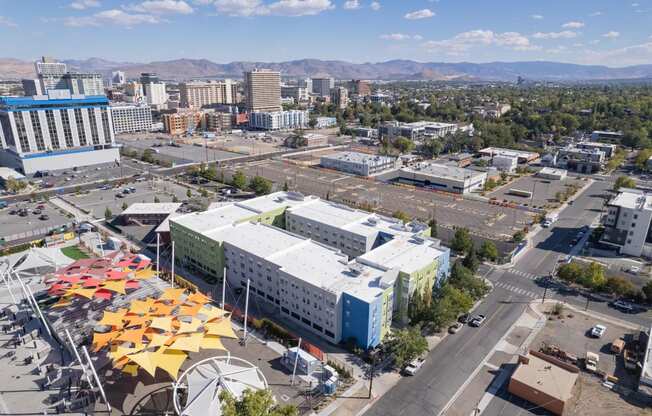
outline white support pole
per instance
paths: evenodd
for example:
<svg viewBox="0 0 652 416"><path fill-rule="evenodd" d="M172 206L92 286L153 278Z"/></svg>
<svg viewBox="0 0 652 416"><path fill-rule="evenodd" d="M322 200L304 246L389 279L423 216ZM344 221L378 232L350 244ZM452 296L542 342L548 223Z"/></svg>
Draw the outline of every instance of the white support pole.
<svg viewBox="0 0 652 416"><path fill-rule="evenodd" d="M227 279L226 272L226 267L224 267L223 270L223 278L222 291L221 308L223 309L225 308L225 304L226 284L226 277Z"/></svg>
<svg viewBox="0 0 652 416"><path fill-rule="evenodd" d="M247 323L248 315L249 295L250 285L250 281L251 280L247 279L246 294L245 308L244 325L244 330L243 341L246 345L247 332L248 328Z"/></svg>
<svg viewBox="0 0 652 416"><path fill-rule="evenodd" d="M2 277L2 279L5 284L6 285L11 297L14 304L18 305L18 303L15 297L11 288L10 282L7 279L6 275L9 273L8 270L7 271L0 274Z"/></svg>
<svg viewBox="0 0 652 416"><path fill-rule="evenodd" d="M300 347L302 342L302 338L300 336L299 341L297 346L297 350L295 356L295 361L294 361L292 377L291 381L291 385L294 385L294 383L296 372L298 362L299 354Z"/></svg>
<svg viewBox="0 0 652 416"><path fill-rule="evenodd" d="M35 299L30 287L26 286L27 291L33 302L37 312L44 326L50 337L52 337L52 333L48 324L44 317L40 308L38 305L37 301Z"/></svg>
<svg viewBox="0 0 652 416"><path fill-rule="evenodd" d="M86 366L80 356L77 348L74 342L72 337L67 328L66 327L65 332L65 333L72 348L76 358L82 368L82 372L83 372L88 382L92 389L94 386L91 377L88 372Z"/></svg>
<svg viewBox="0 0 652 416"><path fill-rule="evenodd" d="M171 282L172 288L174 288L175 272L175 243L176 242L172 241L172 245L171 254L172 257L171 262Z"/></svg>
<svg viewBox="0 0 652 416"><path fill-rule="evenodd" d="M103 244L102 240L101 235L98 230L97 234L101 256L103 257L105 256L104 247L103 249Z"/></svg>
<svg viewBox="0 0 652 416"><path fill-rule="evenodd" d="M29 306L36 314L36 310L31 298L29 295L25 286L17 272L15 270L13 271L14 277L18 282L22 290L23 295L23 299L27 301L29 305Z"/></svg>
<svg viewBox="0 0 652 416"><path fill-rule="evenodd" d="M160 269L160 265L159 267L160 261L160 233L157 233L157 237L156 256L156 274L157 278L160 277L160 273L159 275Z"/></svg>
<svg viewBox="0 0 652 416"><path fill-rule="evenodd" d="M92 372L101 394L104 400L107 407L107 409L110 415L112 409L107 399L103 388L99 378L92 362L89 354L87 350L86 346L82 346L82 349L84 353Z"/></svg>

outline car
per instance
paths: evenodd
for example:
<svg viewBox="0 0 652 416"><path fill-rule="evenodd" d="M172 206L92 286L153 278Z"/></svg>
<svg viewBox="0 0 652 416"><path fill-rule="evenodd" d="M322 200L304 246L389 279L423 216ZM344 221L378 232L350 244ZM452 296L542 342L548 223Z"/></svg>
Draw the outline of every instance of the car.
<svg viewBox="0 0 652 416"><path fill-rule="evenodd" d="M18 210L13 209L9 211L9 215L16 215L18 212Z"/></svg>
<svg viewBox="0 0 652 416"><path fill-rule="evenodd" d="M419 370L423 365L426 361L424 359L416 358L406 365L402 372L406 375L413 376L419 371Z"/></svg>
<svg viewBox="0 0 652 416"><path fill-rule="evenodd" d="M479 314L472 318L470 322L469 321L469 325L475 327L479 327L485 322L486 318L486 316L482 314Z"/></svg>
<svg viewBox="0 0 652 416"><path fill-rule="evenodd" d="M45 205L41 204L40 204L36 206L36 209L41 209L41 210L45 209Z"/></svg>
<svg viewBox="0 0 652 416"><path fill-rule="evenodd" d="M640 271L640 267L638 266L630 266L630 267L626 269L626 272L633 274L638 274Z"/></svg>
<svg viewBox="0 0 652 416"><path fill-rule="evenodd" d="M118 198L124 198L124 195L121 193L119 193L115 195L117 199Z"/></svg>
<svg viewBox="0 0 652 416"><path fill-rule="evenodd" d="M122 190L122 194L129 194L130 192L129 188L126 188Z"/></svg>
<svg viewBox="0 0 652 416"><path fill-rule="evenodd" d="M454 334L458 332L463 326L463 324L459 322L457 322L455 323L449 327L448 331L450 334Z"/></svg>
<svg viewBox="0 0 652 416"><path fill-rule="evenodd" d="M571 241L569 245L570 247L574 247L578 242L578 240L579 239L575 238L572 240Z"/></svg>
<svg viewBox="0 0 652 416"><path fill-rule="evenodd" d="M110 190L112 187L109 185L104 185L99 188L102 190Z"/></svg>
<svg viewBox="0 0 652 416"><path fill-rule="evenodd" d="M139 177L141 178L137 178L136 181L137 182L143 182L147 180L147 178L143 177Z"/></svg>
<svg viewBox="0 0 652 416"><path fill-rule="evenodd" d="M458 318L458 322L463 324L467 324L468 323L470 319L470 315L467 313L464 314L459 316Z"/></svg>
<svg viewBox="0 0 652 416"><path fill-rule="evenodd" d="M28 214L27 210L23 209L21 209L18 214L20 217L24 217L28 216Z"/></svg>
<svg viewBox="0 0 652 416"><path fill-rule="evenodd" d="M49 220L49 216L47 214L43 214L41 215L40 215L39 219L42 220Z"/></svg>
<svg viewBox="0 0 652 416"><path fill-rule="evenodd" d="M33 212L34 215L40 215L42 212L42 210L40 209L35 209Z"/></svg>
<svg viewBox="0 0 652 416"><path fill-rule="evenodd" d="M634 306L630 303L623 300L617 300L609 304L614 308L620 310L621 312L628 313L633 313L634 311Z"/></svg>
<svg viewBox="0 0 652 416"><path fill-rule="evenodd" d="M548 220L546 220L542 223L542 227L547 228L549 228L552 224L552 222Z"/></svg>
<svg viewBox="0 0 652 416"><path fill-rule="evenodd" d="M138 190L134 187L129 187L128 189L130 193L136 193L137 191Z"/></svg>
<svg viewBox="0 0 652 416"><path fill-rule="evenodd" d="M596 324L591 328L590 335L595 338L600 338L605 334L606 330L606 326L600 324Z"/></svg>

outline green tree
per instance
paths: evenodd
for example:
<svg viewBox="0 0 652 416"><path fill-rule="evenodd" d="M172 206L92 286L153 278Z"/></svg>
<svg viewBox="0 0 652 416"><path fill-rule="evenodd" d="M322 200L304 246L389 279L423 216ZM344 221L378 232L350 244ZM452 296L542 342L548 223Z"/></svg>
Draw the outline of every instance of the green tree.
<svg viewBox="0 0 652 416"><path fill-rule="evenodd" d="M484 188L485 191L490 191L494 189L498 184L493 178L489 178L485 183Z"/></svg>
<svg viewBox="0 0 652 416"><path fill-rule="evenodd" d="M457 260L452 267L449 282L452 286L468 294L472 299L476 300L481 298L486 294L488 289L484 281L474 276L473 272L464 266L460 260Z"/></svg>
<svg viewBox="0 0 652 416"><path fill-rule="evenodd" d="M260 176L254 176L249 183L249 187L258 195L265 195L270 193L272 189L272 182L265 178Z"/></svg>
<svg viewBox="0 0 652 416"><path fill-rule="evenodd" d="M470 270L471 272L475 273L479 266L480 262L477 255L473 242L465 257L462 262L463 266Z"/></svg>
<svg viewBox="0 0 652 416"><path fill-rule="evenodd" d="M428 223L429 228L430 226L430 236L433 238L437 238L438 234L438 224L436 219L432 217Z"/></svg>
<svg viewBox="0 0 652 416"><path fill-rule="evenodd" d="M242 171L239 170L234 173L231 184L236 188L242 190L246 189L247 179L245 175Z"/></svg>
<svg viewBox="0 0 652 416"><path fill-rule="evenodd" d="M267 389L254 391L247 388L244 392L240 400L235 399L228 391L224 390L220 393L220 399L222 406L222 416L299 416L298 410L295 406L287 405L278 405L274 399L271 390Z"/></svg>
<svg viewBox="0 0 652 416"><path fill-rule="evenodd" d="M652 280L650 281L649 281L643 286L642 291L645 295L645 296L648 301L652 301Z"/></svg>
<svg viewBox="0 0 652 416"><path fill-rule="evenodd" d="M398 137L393 143L393 146L401 153L408 153L412 151L414 149L415 145L413 141L405 137L400 136L402 137Z"/></svg>
<svg viewBox="0 0 652 416"><path fill-rule="evenodd" d="M409 362L425 353L428 349L428 345L426 340L421 333L420 326L417 325L407 328L395 330L391 334L386 344L389 352L394 356L396 365L402 367Z"/></svg>
<svg viewBox="0 0 652 416"><path fill-rule="evenodd" d="M121 207L123 211L127 209L128 208L128 204L125 202L123 202L122 207Z"/></svg>
<svg viewBox="0 0 652 416"><path fill-rule="evenodd" d="M558 267L557 272L557 276L561 279L569 283L573 283L577 282L581 279L583 272L582 267L576 263L572 262L570 263L564 264Z"/></svg>
<svg viewBox="0 0 652 416"><path fill-rule="evenodd" d="M428 311L426 318L437 330L441 330L456 320L458 316L469 311L473 304L473 299L469 294L461 290L450 284L446 284L437 290L436 296L432 303L432 307Z"/></svg>
<svg viewBox="0 0 652 416"><path fill-rule="evenodd" d="M289 191L289 187L287 181L285 181L283 187L283 191L287 192Z"/></svg>
<svg viewBox="0 0 652 416"><path fill-rule="evenodd" d="M496 261L499 255L498 249L494 243L490 241L484 241L480 248L479 254L481 258L486 259L492 261Z"/></svg>
<svg viewBox="0 0 652 416"><path fill-rule="evenodd" d="M512 239L513 242L518 243L522 242L525 238L525 232L521 230L519 230L513 234Z"/></svg>
<svg viewBox="0 0 652 416"><path fill-rule="evenodd" d="M191 189L187 189L186 196L188 198L192 198L192 193Z"/></svg>
<svg viewBox="0 0 652 416"><path fill-rule="evenodd" d="M427 139L424 143L421 148L422 153L429 158L435 158L442 153L444 147L442 141L439 139Z"/></svg>
<svg viewBox="0 0 652 416"><path fill-rule="evenodd" d="M200 190L200 195L205 198L208 197L208 191L206 189L202 188Z"/></svg>
<svg viewBox="0 0 652 416"><path fill-rule="evenodd" d="M579 283L583 286L593 289L597 290L603 288L606 283L606 279L604 274L604 270L603 266L595 262L592 262L584 268L583 273L580 279Z"/></svg>
<svg viewBox="0 0 652 416"><path fill-rule="evenodd" d="M652 156L652 149L643 149L638 152L638 153L635 159L635 166L641 170L647 170L647 163L648 159Z"/></svg>
<svg viewBox="0 0 652 416"><path fill-rule="evenodd" d="M391 215L395 218L398 219L404 223L407 223L411 221L411 219L409 215L403 211L399 210L397 210Z"/></svg>
<svg viewBox="0 0 652 416"><path fill-rule="evenodd" d="M24 181L18 180L13 177L10 176L5 182L5 187L8 191L17 193L24 189L27 185Z"/></svg>
<svg viewBox="0 0 652 416"><path fill-rule="evenodd" d="M451 247L455 252L462 253L466 253L472 247L473 241L467 228L458 228L455 233L452 241L451 242Z"/></svg>
<svg viewBox="0 0 652 416"><path fill-rule="evenodd" d="M612 276L607 278L605 286L608 291L619 296L631 295L636 292L636 288L634 284L629 280L621 276Z"/></svg>
<svg viewBox="0 0 652 416"><path fill-rule="evenodd" d="M635 188L636 184L635 180L629 177L625 176L620 176L615 181L613 189L616 191L623 187L626 188Z"/></svg>
<svg viewBox="0 0 652 416"><path fill-rule="evenodd" d="M109 207L106 207L105 209L104 216L106 221L110 221L113 215L112 212Z"/></svg>

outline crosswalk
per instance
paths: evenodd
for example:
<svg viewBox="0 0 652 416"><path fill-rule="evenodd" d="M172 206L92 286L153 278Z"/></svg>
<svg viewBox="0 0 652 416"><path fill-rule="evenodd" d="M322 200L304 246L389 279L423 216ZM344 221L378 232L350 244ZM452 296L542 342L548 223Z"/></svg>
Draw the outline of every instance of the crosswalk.
<svg viewBox="0 0 652 416"><path fill-rule="evenodd" d="M526 290L504 282L499 281L497 282L493 282L493 286L505 289L521 296L528 297L533 299L540 298L542 294L537 294L533 292Z"/></svg>
<svg viewBox="0 0 652 416"><path fill-rule="evenodd" d="M512 268L511 268L507 271L511 273L530 280L535 280L540 276L530 273L526 272Z"/></svg>

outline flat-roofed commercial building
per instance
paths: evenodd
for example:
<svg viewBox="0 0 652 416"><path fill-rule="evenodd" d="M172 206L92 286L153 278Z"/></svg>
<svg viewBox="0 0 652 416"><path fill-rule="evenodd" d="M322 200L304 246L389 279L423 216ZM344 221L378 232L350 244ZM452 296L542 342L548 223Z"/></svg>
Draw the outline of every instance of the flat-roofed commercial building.
<svg viewBox="0 0 652 416"><path fill-rule="evenodd" d="M591 135L591 140L597 142L604 142L609 143L620 144L624 136L623 132L605 131L593 131Z"/></svg>
<svg viewBox="0 0 652 416"><path fill-rule="evenodd" d="M617 145L613 144L596 142L580 142L575 144L575 147L586 150L598 150L604 152L606 158L610 158L614 156L617 149Z"/></svg>
<svg viewBox="0 0 652 416"><path fill-rule="evenodd" d="M75 166L86 166L119 161L120 157L118 149L115 145L113 123L108 99L104 96L73 96L66 90L57 90L43 96L21 97L0 97L0 142L2 150L0 154L0 163L28 174L38 171L58 170Z"/></svg>
<svg viewBox="0 0 652 416"><path fill-rule="evenodd" d="M399 176L397 180L402 183L411 184L448 192L463 194L482 189L487 179L487 173L453 166L430 163L419 163L411 167L406 167L399 170Z"/></svg>
<svg viewBox="0 0 652 416"><path fill-rule="evenodd" d="M181 203L166 202L162 203L136 203L132 204L119 215L122 222L126 224L133 222L141 224L154 224L159 225L169 216L178 211L182 204Z"/></svg>
<svg viewBox="0 0 652 416"><path fill-rule="evenodd" d="M221 81L212 81L202 82L196 81L179 84L180 102L180 107L198 109L218 104L237 104L238 84L229 79Z"/></svg>
<svg viewBox="0 0 652 416"><path fill-rule="evenodd" d="M600 171L603 167L607 159L604 151L593 148L589 149L580 148L573 146L568 146L559 150L557 158L556 166L562 168L582 173L592 173Z"/></svg>
<svg viewBox="0 0 652 416"><path fill-rule="evenodd" d="M244 73L244 83L247 111L252 112L278 112L282 110L281 101L280 72L274 71L267 69L257 69Z"/></svg>
<svg viewBox="0 0 652 416"><path fill-rule="evenodd" d="M479 151L480 154L484 156L492 157L498 156L513 157L517 158L519 164L524 164L532 162L537 160L540 156L538 153L525 151L502 148L489 147Z"/></svg>
<svg viewBox="0 0 652 416"><path fill-rule="evenodd" d="M378 136L382 138L394 139L400 137L405 137L415 142L420 142L429 138L442 138L449 134L456 133L459 127L457 124L422 121L410 123L402 123L394 121L395 122L387 122L381 125L378 129Z"/></svg>
<svg viewBox="0 0 652 416"><path fill-rule="evenodd" d="M325 155L320 158L320 165L323 167L353 174L363 176L369 176L398 168L398 159L393 157L354 152L341 152L330 155Z"/></svg>
<svg viewBox="0 0 652 416"><path fill-rule="evenodd" d="M110 106L113 119L114 134L142 132L148 132L152 130L152 115L151 108L146 105L114 105Z"/></svg>

